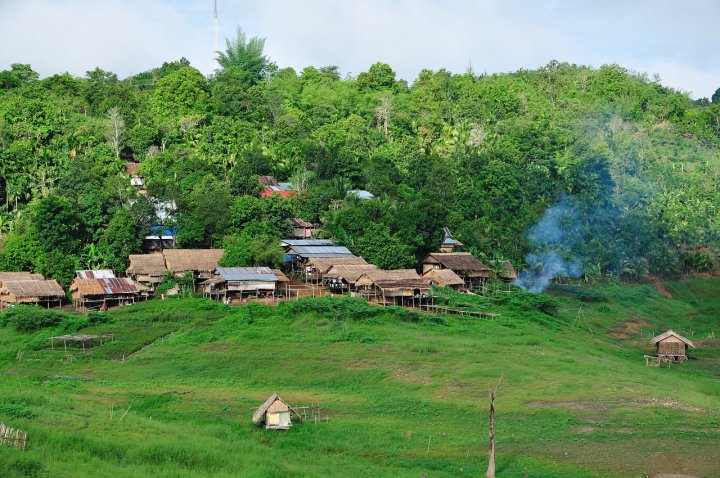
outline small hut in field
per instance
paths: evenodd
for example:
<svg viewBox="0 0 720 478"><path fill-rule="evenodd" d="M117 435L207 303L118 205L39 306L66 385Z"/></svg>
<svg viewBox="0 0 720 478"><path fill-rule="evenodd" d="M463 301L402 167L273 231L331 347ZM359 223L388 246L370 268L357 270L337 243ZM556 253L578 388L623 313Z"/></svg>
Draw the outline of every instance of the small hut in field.
<svg viewBox="0 0 720 478"><path fill-rule="evenodd" d="M253 424L258 425L264 425L265 429L284 430L289 429L292 425L293 416L301 424L301 417L291 406L280 397L274 393L255 411L252 417Z"/></svg>
<svg viewBox="0 0 720 478"><path fill-rule="evenodd" d="M661 359L672 361L680 362L688 360L687 353L688 347L694 348L694 343L671 330L668 331L653 338L651 342L656 348L657 356Z"/></svg>
<svg viewBox="0 0 720 478"><path fill-rule="evenodd" d="M518 277L517 272L509 260L502 260L499 265L501 270L496 273L498 279L506 283L512 283L516 281Z"/></svg>
<svg viewBox="0 0 720 478"><path fill-rule="evenodd" d="M135 254L129 256L130 265L126 271L126 274L135 281L145 286L152 292L162 280L167 270L163 253L153 253L151 254Z"/></svg>
<svg viewBox="0 0 720 478"><path fill-rule="evenodd" d="M0 286L0 308L18 304L26 304L43 305L47 307L56 306L60 306L66 294L56 280L3 280Z"/></svg>

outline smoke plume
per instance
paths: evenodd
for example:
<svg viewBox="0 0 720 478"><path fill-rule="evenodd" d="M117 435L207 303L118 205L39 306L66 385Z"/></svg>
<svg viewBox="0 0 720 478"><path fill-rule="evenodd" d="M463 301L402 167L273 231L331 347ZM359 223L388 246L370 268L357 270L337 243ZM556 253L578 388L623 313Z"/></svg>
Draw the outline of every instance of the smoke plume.
<svg viewBox="0 0 720 478"><path fill-rule="evenodd" d="M582 262L574 257L573 251L577 242L581 239L580 222L580 213L572 206L567 198L561 198L558 204L548 209L539 223L530 229L528 236L531 243L531 252L526 255L525 259L529 267L520 273L514 284L532 293L538 293L544 291L550 284L552 280L558 277L578 278L582 273Z"/></svg>

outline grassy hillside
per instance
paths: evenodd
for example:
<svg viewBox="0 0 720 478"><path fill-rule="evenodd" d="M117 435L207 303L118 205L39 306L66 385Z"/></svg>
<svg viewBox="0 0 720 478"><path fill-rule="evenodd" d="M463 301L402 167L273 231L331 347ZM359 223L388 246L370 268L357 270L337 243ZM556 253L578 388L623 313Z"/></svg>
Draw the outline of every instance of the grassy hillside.
<svg viewBox="0 0 720 478"><path fill-rule="evenodd" d="M198 299L153 301L101 315L60 317L59 325L25 333L18 332L5 313L0 335L0 421L28 431L29 441L26 452L0 446L0 467L6 476L220 477L365 476L434 477L483 476L486 465L488 392L504 372L497 405L498 476L521 476L526 464L532 477L636 477L656 470L702 476L718 476L717 453L720 441L720 341L711 338L720 335L720 279L698 279L653 287L646 285L559 286L549 295L501 294L495 299L448 294L445 298L452 305L500 313L493 319L423 314L407 310L376 308L358 300L338 298L309 299L273 307L253 305L234 308ZM297 425L287 432L269 432L250 425L251 412L274 391L294 405L320 404L330 422ZM646 368L642 358L649 334L670 326L697 342L690 362L667 369ZM48 349L46 337L75 330L117 334L116 339L87 353Z"/></svg>

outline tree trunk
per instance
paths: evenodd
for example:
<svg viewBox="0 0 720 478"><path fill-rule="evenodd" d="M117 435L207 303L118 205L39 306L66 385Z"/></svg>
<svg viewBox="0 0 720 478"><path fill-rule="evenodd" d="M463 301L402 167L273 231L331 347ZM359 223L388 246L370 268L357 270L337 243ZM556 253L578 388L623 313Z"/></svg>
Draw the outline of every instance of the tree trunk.
<svg viewBox="0 0 720 478"><path fill-rule="evenodd" d="M503 379L504 374L502 374L494 390L490 394L490 403L489 426L489 453L488 468L486 474L486 478L496 478L495 451L495 444L494 421L495 408L494 405L498 389Z"/></svg>

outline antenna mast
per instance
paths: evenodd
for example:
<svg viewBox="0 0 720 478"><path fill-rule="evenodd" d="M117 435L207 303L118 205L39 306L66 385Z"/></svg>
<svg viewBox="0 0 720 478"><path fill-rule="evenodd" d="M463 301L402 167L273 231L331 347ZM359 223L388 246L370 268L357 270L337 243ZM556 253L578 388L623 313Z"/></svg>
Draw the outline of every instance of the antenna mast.
<svg viewBox="0 0 720 478"><path fill-rule="evenodd" d="M218 23L217 4L217 0L214 0L214 7L213 28L214 50L214 52L218 51Z"/></svg>

